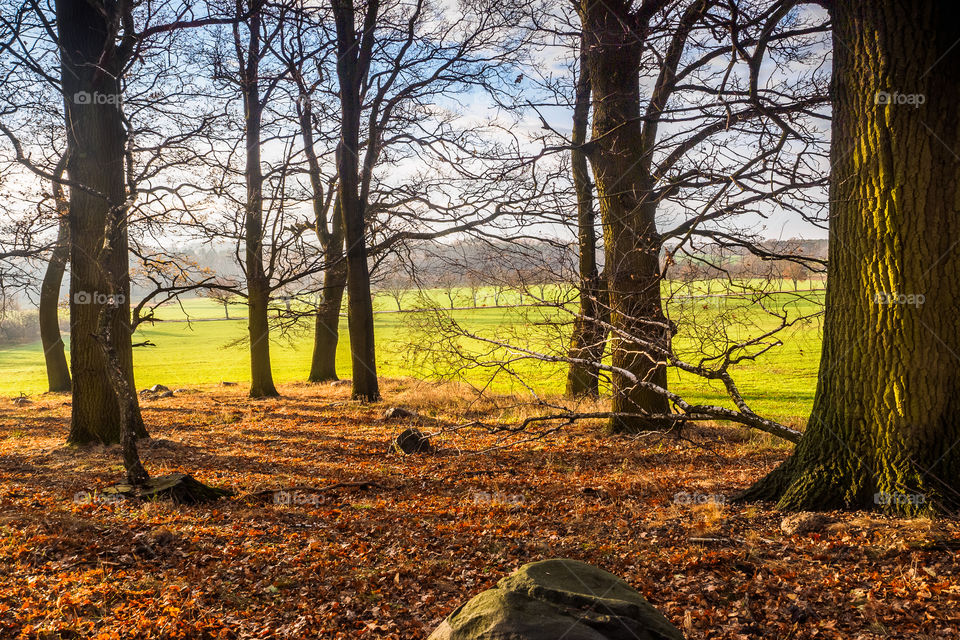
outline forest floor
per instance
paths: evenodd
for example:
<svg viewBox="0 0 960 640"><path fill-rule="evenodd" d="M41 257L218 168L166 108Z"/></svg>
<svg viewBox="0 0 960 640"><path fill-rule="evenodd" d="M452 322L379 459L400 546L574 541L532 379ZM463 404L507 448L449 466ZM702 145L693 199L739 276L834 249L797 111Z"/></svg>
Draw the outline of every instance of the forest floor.
<svg viewBox="0 0 960 640"><path fill-rule="evenodd" d="M607 437L597 425L582 424L543 438L491 450L499 441L478 424L453 430L448 426L477 420L494 424L507 397L474 402L466 393L413 381L388 381L383 404L361 405L348 401L349 386L284 385L279 400L249 401L242 387L208 386L142 404L152 439L143 442L141 455L153 476L182 470L209 484L233 489L238 496L202 506L107 501L97 491L122 477L117 447L66 447L70 396L46 395L23 407L0 398L0 638L305 638L423 639L455 607L528 561L572 556L626 578L691 639L915 639L960 637L960 523L956 520L902 520L861 513L831 513L834 523L819 533L786 536L771 505L732 505L727 499L782 461L788 450L730 427L699 427L682 440L658 435L641 438ZM419 429L436 433L437 453L410 456L388 453L388 442L412 420L383 420L384 409L395 404L420 411ZM291 487L329 488L321 493L269 493Z"/></svg>

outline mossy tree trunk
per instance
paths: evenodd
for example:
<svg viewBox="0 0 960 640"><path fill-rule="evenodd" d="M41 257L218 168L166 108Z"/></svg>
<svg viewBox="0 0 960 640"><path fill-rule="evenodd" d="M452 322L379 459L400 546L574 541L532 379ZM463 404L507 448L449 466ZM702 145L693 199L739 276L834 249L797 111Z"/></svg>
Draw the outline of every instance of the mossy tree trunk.
<svg viewBox="0 0 960 640"><path fill-rule="evenodd" d="M652 200L653 180L649 172L651 150L645 147L641 116L639 74L644 33L650 16L631 11L632 3L625 0L582 0L581 11L593 100L593 121L590 157L595 178L604 238L606 273L613 333L611 342L612 364L616 369L612 376L612 410L616 416L610 419L609 430L613 432L631 432L664 428L667 421L646 416L662 416L671 412L667 399L647 386L636 384L638 380L667 388L667 378L664 351L669 348L669 333L661 305L659 256L662 242L655 224L657 202Z"/></svg>
<svg viewBox="0 0 960 640"><path fill-rule="evenodd" d="M124 57L116 53L111 27L116 7L78 0L57 0L56 10L61 59L61 76L64 99L68 152L67 172L71 182L84 186L70 188L69 221L71 278L70 287L72 410L69 442L77 444L96 442L107 444L121 441L121 411L110 381L109 365L97 338L99 318L112 291L115 308L111 314L110 343L130 387L135 388L130 323L130 292L126 219L121 215L111 227L105 228L108 213L126 202L126 188L124 178L126 133L123 121L120 80ZM147 436L135 395L129 410L137 437ZM114 248L107 260L101 260L101 249L107 240Z"/></svg>
<svg viewBox="0 0 960 640"><path fill-rule="evenodd" d="M902 514L955 509L960 503L960 277L960 227L957 223L960 198L960 55L960 31L952 5L937 2L905 3L889 0L838 0L834 6L833 121L831 163L829 278L827 286L823 351L814 406L806 431L792 457L744 494L743 498L776 500L781 509L867 508Z"/></svg>

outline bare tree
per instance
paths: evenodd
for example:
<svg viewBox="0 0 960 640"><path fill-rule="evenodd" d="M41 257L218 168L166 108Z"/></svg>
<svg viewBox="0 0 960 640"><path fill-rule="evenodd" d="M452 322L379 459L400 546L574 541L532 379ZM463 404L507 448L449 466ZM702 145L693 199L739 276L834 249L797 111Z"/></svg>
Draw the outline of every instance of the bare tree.
<svg viewBox="0 0 960 640"><path fill-rule="evenodd" d="M701 0L685 3L582 0L580 7L593 99L592 141L581 146L588 154L596 180L605 235L605 261L612 324L613 392L613 413L632 416L610 420L611 431L636 431L665 425L640 416L669 414L667 398L652 388L667 388L666 369L673 327L664 314L660 291L664 273L662 255L666 240L700 236L749 244L717 226L771 199L804 201L804 189L824 184L822 172L788 159L808 149L815 157L817 139L807 123L820 117L813 110L827 101L822 78L801 73L791 86L760 77L764 60L786 56L823 56L825 49L815 45L826 29L822 17L802 18L792 11L795 2L735 3ZM668 212L681 219L670 228L661 231L657 218ZM746 139L759 146L759 153L735 151ZM651 83L650 98L643 103L640 97L641 80ZM778 176L773 191L764 186L770 174ZM725 147L727 154L714 153L711 148ZM707 34L724 35L718 44Z"/></svg>

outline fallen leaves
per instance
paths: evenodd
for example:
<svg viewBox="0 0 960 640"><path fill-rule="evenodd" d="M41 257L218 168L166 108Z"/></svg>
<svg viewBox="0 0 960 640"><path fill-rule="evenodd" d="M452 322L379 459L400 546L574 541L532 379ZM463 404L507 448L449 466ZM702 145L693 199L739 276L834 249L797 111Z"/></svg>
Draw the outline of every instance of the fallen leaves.
<svg viewBox="0 0 960 640"><path fill-rule="evenodd" d="M188 470L202 482L238 491L238 497L209 505L185 506L95 499L119 474L117 447L64 448L69 408L43 398L26 410L10 404L0 408L0 638L91 638L238 639L255 638L423 638L453 608L525 562L562 555L588 561L625 577L693 640L756 638L956 638L960 627L956 521L902 521L862 514L830 514L835 523L821 531L790 536L780 531L781 516L765 505L736 505L722 501L783 458L784 451L764 448L730 429L706 429L688 436L718 439L708 451L681 441L598 437L594 427L579 427L552 438L482 455L457 455L486 448L491 435L463 429L436 441L440 451L423 457L385 453L396 428L381 421L382 407L349 403L346 387L285 387L281 399L251 403L239 388L210 387L144 408L153 439L143 447L144 460L154 475ZM458 424L461 407L412 406L420 413ZM280 489L292 491L290 500L272 499Z"/></svg>

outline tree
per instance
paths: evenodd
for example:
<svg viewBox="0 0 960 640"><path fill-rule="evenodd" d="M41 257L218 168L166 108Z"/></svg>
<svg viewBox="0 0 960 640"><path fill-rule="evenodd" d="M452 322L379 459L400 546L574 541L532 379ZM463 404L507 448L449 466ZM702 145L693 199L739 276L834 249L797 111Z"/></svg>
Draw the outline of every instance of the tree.
<svg viewBox="0 0 960 640"><path fill-rule="evenodd" d="M296 113L307 169L313 216L312 227L322 250L324 266L322 286L314 320L314 343L308 380L313 383L337 380L336 361L342 301L347 282L347 265L344 253L345 228L334 178L325 180L315 129L318 118L314 108L314 100L323 82L324 55L331 51L322 28L313 21L317 19L308 9L289 12L285 25L289 33L281 40L280 55L297 90ZM317 78L311 80L306 69L310 66L317 70ZM321 12L319 21L327 15Z"/></svg>
<svg viewBox="0 0 960 640"><path fill-rule="evenodd" d="M60 329L60 293L64 274L70 251L69 228L69 204L60 181L66 168L67 157L64 155L57 167L55 175L56 179L51 182L55 212L57 220L57 236L47 262L47 266L41 285L38 315L48 381L48 391L53 392L69 392L72 387Z"/></svg>
<svg viewBox="0 0 960 640"><path fill-rule="evenodd" d="M590 107L591 85L586 40L581 30L579 50L571 142L571 173L576 196L579 269L579 314L575 320L569 356L574 360L569 366L565 392L570 397L599 395L599 370L594 363L601 360L605 344L604 309L608 306L597 264L597 240L593 199L593 187L589 173L587 158L582 146L586 141Z"/></svg>
<svg viewBox="0 0 960 640"><path fill-rule="evenodd" d="M319 120L340 122L336 154L336 184L346 243L347 282L354 393L357 398L378 398L372 312L369 296L371 273L389 252L407 243L469 233L481 233L480 228L510 214L510 208L528 201L529 184L518 188L517 174L525 168L516 149L496 138L503 128L462 117L455 107L459 98L475 102L480 94L489 97L511 88L516 62L524 53L523 3L483 1L450 6L421 0L411 2L374 0L363 4L339 0L330 3L335 31L329 38L337 44L336 68L326 76L337 80L322 90L328 99L315 102L317 110L333 104ZM417 173L396 179L414 165Z"/></svg>
<svg viewBox="0 0 960 640"><path fill-rule="evenodd" d="M806 277L807 271L801 263L789 261L782 265L781 273L783 277L792 281L794 291L798 291L799 287L799 282Z"/></svg>
<svg viewBox="0 0 960 640"><path fill-rule="evenodd" d="M119 399L113 386L119 366L128 386L135 389L130 324L130 294L126 210L128 206L125 176L127 138L121 104L123 70L133 52L133 33L116 43L116 28L123 16L122 7L78 1L60 0L55 4L61 63L61 86L64 97L68 149L70 262L71 370L73 374L73 395L70 443L119 443L123 429L129 425L134 437L146 435L135 392ZM101 318L106 318L110 326L101 328ZM105 255L101 250L106 243L112 247Z"/></svg>
<svg viewBox="0 0 960 640"><path fill-rule="evenodd" d="M279 395L273 382L270 355L270 331L268 315L270 296L270 282L264 267L263 245L264 231L263 191L264 177L261 162L261 147L262 121L266 98L260 94L260 63L266 52L262 40L265 26L262 12L264 3L260 0L248 0L247 43L242 42L240 20L233 25L234 38L239 66L239 80L244 106L246 155L245 176L247 190L245 208L245 268L247 283L248 321L251 373L250 398L274 397Z"/></svg>
<svg viewBox="0 0 960 640"><path fill-rule="evenodd" d="M223 306L226 321L230 320L229 311L229 305L235 302L236 295L233 292L237 284L232 281L224 278L218 278L213 281L214 286L204 290L201 295Z"/></svg>
<svg viewBox="0 0 960 640"><path fill-rule="evenodd" d="M744 498L774 500L782 510L875 509L901 514L954 509L960 504L960 400L957 371L960 336L956 323L960 293L960 228L955 223L957 213L960 134L957 123L960 100L960 32L951 5L935 2L905 4L891 0L838 0L833 4L834 40L829 265L823 347L816 397L805 434L790 458L745 493Z"/></svg>
<svg viewBox="0 0 960 640"><path fill-rule="evenodd" d="M794 164L785 160L817 147L804 120L820 118L812 109L825 101L816 75L800 71L790 80L771 79L763 70L768 56L780 57L787 64L810 57L810 37L826 30L822 21L800 19L792 0L770 3L725 3L712 0L672 3L662 0L582 0L579 7L593 99L592 138L581 146L592 164L604 237L604 268L609 292L613 409L608 428L615 433L667 428L672 424L670 401L656 389L667 389L667 364L676 325L665 315L660 286L672 256L662 257L668 240L677 240L674 251L696 235L747 247L750 241L720 225L766 201L785 196L803 201L802 191L823 181L807 161ZM682 220L672 228L660 229L664 209ZM650 89L648 99L641 101L641 78ZM745 143L750 153L737 150Z"/></svg>
<svg viewBox="0 0 960 640"><path fill-rule="evenodd" d="M667 388L666 366L656 351L645 347L643 341L668 350L670 329L662 310L660 295L660 240L656 225L656 201L651 199L653 188L650 172L651 149L643 147L646 140L641 119L639 79L643 41L638 35L646 31L658 3L645 1L637 12L631 12L629 1L584 0L582 9L589 71L594 96L592 136L596 149L591 156L603 220L612 323L621 331L614 334L611 348L614 367L635 373L639 379ZM613 413L669 415L670 407L667 398L631 381L615 370L613 377ZM660 427L664 421L617 417L610 422L611 431L633 431ZM625 336L638 336L642 341L631 341ZM679 27L690 31L689 23Z"/></svg>
<svg viewBox="0 0 960 640"><path fill-rule="evenodd" d="M379 0L369 0L363 14L362 31L358 33L355 24L355 8L352 0L330 0L336 26L337 50L337 74L340 90L341 120L341 134L337 155L338 202L345 232L347 272L348 314L353 372L352 398L372 402L380 399L380 395L377 377L373 311L367 250L365 212L360 175L360 122L363 112L362 93L370 66L379 7ZM371 139L368 144L373 147L379 143Z"/></svg>

